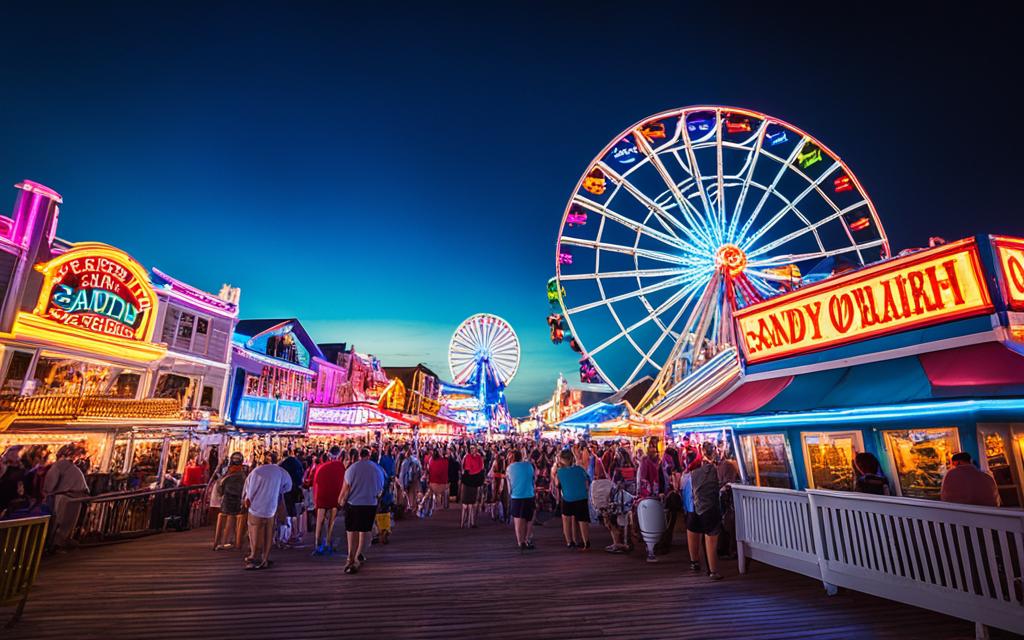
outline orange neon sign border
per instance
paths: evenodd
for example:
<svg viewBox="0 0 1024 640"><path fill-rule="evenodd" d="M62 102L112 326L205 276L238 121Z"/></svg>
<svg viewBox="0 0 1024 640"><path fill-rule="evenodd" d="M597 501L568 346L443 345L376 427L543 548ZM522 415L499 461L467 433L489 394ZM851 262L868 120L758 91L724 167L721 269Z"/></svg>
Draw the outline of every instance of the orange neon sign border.
<svg viewBox="0 0 1024 640"><path fill-rule="evenodd" d="M1009 275L1004 267L1002 256L1002 249L1014 249L1024 252L1024 239L1007 236L998 236L992 235L991 239L996 251L996 256L1000 272L1000 286L1004 301L1009 309L1016 311L1024 311L1024 293L1018 296L1014 295L1010 288Z"/></svg>
<svg viewBox="0 0 1024 640"><path fill-rule="evenodd" d="M766 313L778 307L790 307L803 300L843 289L851 289L862 283L889 272L906 269L966 251L972 272L977 282L981 304L970 308L943 314L923 317L898 326L867 329L825 342L779 353L751 356L745 339L740 340L744 358L749 364L766 362L811 353L865 340L908 331L925 326L949 322L967 317L977 316L992 312L994 307L988 290L977 244L974 238L968 238L933 249L922 251L902 259L896 259L830 280L823 281L799 290L793 295L780 296L736 311L734 317L738 334L742 335L740 320L752 315Z"/></svg>

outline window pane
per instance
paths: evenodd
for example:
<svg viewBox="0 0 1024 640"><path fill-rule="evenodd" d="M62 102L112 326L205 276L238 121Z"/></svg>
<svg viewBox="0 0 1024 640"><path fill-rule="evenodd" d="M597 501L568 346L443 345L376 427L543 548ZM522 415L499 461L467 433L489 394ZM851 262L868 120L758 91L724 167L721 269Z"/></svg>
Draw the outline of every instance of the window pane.
<svg viewBox="0 0 1024 640"><path fill-rule="evenodd" d="M939 499L941 486L951 455L959 450L959 443L955 428L936 428L930 429L896 430L884 432L887 446L892 455L901 490L903 496L916 498Z"/></svg>
<svg viewBox="0 0 1024 640"><path fill-rule="evenodd" d="M1020 500L1016 485L1014 481L1008 453L1006 443L1002 434L989 432L984 435L984 447L988 470L995 479L1001 499L1001 505L1007 507L1020 507Z"/></svg>
<svg viewBox="0 0 1024 640"><path fill-rule="evenodd" d="M200 407L204 409L209 409L213 408L214 399L214 391L213 387L208 386L204 386L202 392Z"/></svg>
<svg viewBox="0 0 1024 640"><path fill-rule="evenodd" d="M141 378L141 375L137 373L120 373L117 377L111 389L111 395L120 398L135 398L137 393Z"/></svg>
<svg viewBox="0 0 1024 640"><path fill-rule="evenodd" d="M191 314L182 312L175 338L174 347L181 349L190 349L194 329L196 317Z"/></svg>
<svg viewBox="0 0 1024 640"><path fill-rule="evenodd" d="M193 382L190 378L173 374L160 374L154 394L154 398L176 398L184 407L186 401L189 397L189 393Z"/></svg>
<svg viewBox="0 0 1024 640"><path fill-rule="evenodd" d="M32 358L32 354L27 352L17 351L13 351L2 387L2 393L7 394L20 394L23 382L30 366Z"/></svg>
<svg viewBox="0 0 1024 640"><path fill-rule="evenodd" d="M853 490L855 480L852 462L854 455L863 449L860 440L859 434L847 433L830 434L820 433L818 434L803 434L808 466L810 470L810 483L812 488L838 490Z"/></svg>
<svg viewBox="0 0 1024 640"><path fill-rule="evenodd" d="M792 489L793 485L786 447L786 436L782 434L741 435L741 440L746 468L750 480L758 486Z"/></svg>

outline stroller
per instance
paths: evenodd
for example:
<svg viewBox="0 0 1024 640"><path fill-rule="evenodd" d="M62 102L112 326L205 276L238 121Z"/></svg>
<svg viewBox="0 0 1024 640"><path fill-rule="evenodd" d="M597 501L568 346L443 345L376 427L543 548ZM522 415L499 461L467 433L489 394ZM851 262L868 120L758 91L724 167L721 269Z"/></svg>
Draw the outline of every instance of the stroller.
<svg viewBox="0 0 1024 640"><path fill-rule="evenodd" d="M590 493L590 501L593 508L601 519L610 529L621 530L624 549L614 544L606 549L614 553L630 552L633 550L632 531L633 527L632 512L635 496L627 491L622 483L617 485L608 479L598 479L591 482Z"/></svg>

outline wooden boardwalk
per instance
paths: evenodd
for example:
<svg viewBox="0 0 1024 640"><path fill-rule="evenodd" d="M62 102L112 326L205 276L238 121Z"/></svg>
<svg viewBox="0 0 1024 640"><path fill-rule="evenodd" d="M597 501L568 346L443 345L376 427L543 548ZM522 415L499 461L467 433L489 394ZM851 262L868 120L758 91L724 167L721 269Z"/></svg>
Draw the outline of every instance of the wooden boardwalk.
<svg viewBox="0 0 1024 640"><path fill-rule="evenodd" d="M537 551L523 555L514 546L511 528L484 519L477 530L459 530L454 509L426 521L404 520L397 523L392 545L373 547L364 570L354 577L342 574L343 557L313 558L308 548L274 552L275 566L267 571L243 571L239 553L210 551L210 529L164 534L130 542L82 550L46 560L22 621L6 638L79 640L92 639L135 639L388 638L724 638L742 639L825 638L973 638L973 624L853 592L828 598L817 581L756 563L746 576L739 576L734 562L724 563L725 580L716 583L687 571L687 554L680 534L676 547L657 564L644 564L639 555L613 556L599 550L583 553L564 550L556 521L537 528ZM603 531L595 538L602 547L609 542Z"/></svg>

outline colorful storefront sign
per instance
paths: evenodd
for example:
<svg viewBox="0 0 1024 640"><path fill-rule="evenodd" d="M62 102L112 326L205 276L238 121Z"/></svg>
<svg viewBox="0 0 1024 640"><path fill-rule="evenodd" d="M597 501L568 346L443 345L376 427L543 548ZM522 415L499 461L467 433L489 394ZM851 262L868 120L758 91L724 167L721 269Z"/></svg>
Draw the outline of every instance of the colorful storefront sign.
<svg viewBox="0 0 1024 640"><path fill-rule="evenodd" d="M977 245L972 238L892 261L804 288L797 293L751 306L735 313L747 363L755 363L832 347L852 342L990 312L993 307L984 283Z"/></svg>
<svg viewBox="0 0 1024 640"><path fill-rule="evenodd" d="M1004 294L1007 306L1014 310L1024 310L1024 241L1017 239L1002 237L996 237L994 240L998 261L1002 271Z"/></svg>
<svg viewBox="0 0 1024 640"><path fill-rule="evenodd" d="M276 399L253 396L242 396L239 401L234 421L237 426L258 427L288 428L303 429L305 424L306 402Z"/></svg>

